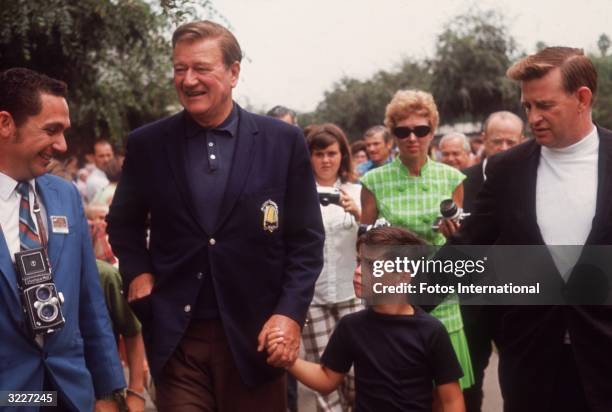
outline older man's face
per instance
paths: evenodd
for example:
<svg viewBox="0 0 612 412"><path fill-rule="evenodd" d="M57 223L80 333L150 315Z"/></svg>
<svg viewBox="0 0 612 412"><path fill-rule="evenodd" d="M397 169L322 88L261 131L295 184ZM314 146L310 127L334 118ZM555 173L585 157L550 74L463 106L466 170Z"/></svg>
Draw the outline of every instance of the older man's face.
<svg viewBox="0 0 612 412"><path fill-rule="evenodd" d="M521 101L527 115L528 122L537 142L545 147L560 148L569 146L582 138L580 127L584 123L581 119L585 114L577 93L568 93L563 89L562 76L559 68L555 68L541 78L525 81L521 83L522 95Z"/></svg>
<svg viewBox="0 0 612 412"><path fill-rule="evenodd" d="M240 70L240 62L235 62L227 68L224 62L222 51L218 39L190 40L179 41L176 45L173 52L174 82L180 102L187 112L200 124L205 127L214 127L221 123L232 108L232 89L236 86Z"/></svg>
<svg viewBox="0 0 612 412"><path fill-rule="evenodd" d="M502 152L518 144L523 140L522 129L523 127L521 121L515 118L506 118L497 116L492 118L487 125L487 129L483 132L482 136L484 144L484 150L486 157Z"/></svg>
<svg viewBox="0 0 612 412"><path fill-rule="evenodd" d="M468 151L465 150L462 140L457 138L451 138L453 139L448 139L441 143L439 147L441 155L441 162L460 170L470 166L470 159Z"/></svg>

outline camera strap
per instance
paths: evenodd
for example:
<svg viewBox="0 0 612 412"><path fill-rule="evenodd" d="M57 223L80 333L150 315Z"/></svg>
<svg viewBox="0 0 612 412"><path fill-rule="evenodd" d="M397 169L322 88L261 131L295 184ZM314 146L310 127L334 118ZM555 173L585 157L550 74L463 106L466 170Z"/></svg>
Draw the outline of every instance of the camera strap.
<svg viewBox="0 0 612 412"><path fill-rule="evenodd" d="M41 244L44 249L47 249L47 243L48 245L46 233L41 216L41 212L40 208L35 191L33 192L34 198L33 207L33 211L36 217Z"/></svg>

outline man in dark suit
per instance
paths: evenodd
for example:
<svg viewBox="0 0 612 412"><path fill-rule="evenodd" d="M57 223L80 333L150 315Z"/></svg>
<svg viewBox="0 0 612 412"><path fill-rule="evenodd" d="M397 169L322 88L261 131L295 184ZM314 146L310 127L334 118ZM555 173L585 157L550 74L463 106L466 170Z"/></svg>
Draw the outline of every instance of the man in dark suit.
<svg viewBox="0 0 612 412"><path fill-rule="evenodd" d="M465 212L471 212L478 194L486 178L486 166L490 157L517 145L524 140L524 123L516 114L506 111L498 111L488 116L483 125L482 136L484 161L461 171L467 176L463 182L464 192L463 205ZM493 311L489 308L476 305L462 305L461 309L465 332L468 343L474 373L475 381L473 386L464 390L464 397L467 412L480 412L482 406L484 373L492 350L491 341L494 320L492 316Z"/></svg>
<svg viewBox="0 0 612 412"><path fill-rule="evenodd" d="M597 74L592 63L581 50L562 47L544 49L518 62L508 70L508 76L521 83L522 101L534 139L489 159L486 171L487 178L476 200L472 215L449 241L454 244L550 245L609 245L612 238L612 132L594 125L590 116L597 83ZM516 306L500 309L496 334L500 358L499 372L505 412L532 412L561 411L602 412L612 410L612 393L609 388L612 377L612 307L567 305L563 306ZM560 273L555 255L551 254L542 265L542 271L556 274L569 293L572 287L588 279L577 270ZM444 230L457 228L452 222L445 222ZM575 268L580 267L585 255L576 260Z"/></svg>
<svg viewBox="0 0 612 412"><path fill-rule="evenodd" d="M64 134L70 126L69 111L66 99L66 84L28 69L16 68L0 73L0 303L0 391L8 391L13 394L17 391L56 391L59 411L117 411L115 400L125 383L111 326L100 283L80 195L74 185L60 178L47 174L47 169L53 157L68 150ZM46 282L34 281L35 289L20 287L22 275L15 264L16 254L21 251L32 254L42 246L49 259L40 258L49 265L54 285L45 286ZM35 291L35 297L28 306L25 298L27 289ZM38 406L23 405L22 411L38 411ZM63 314L64 326L54 326ZM6 393L1 401L4 407L8 406ZM28 278L41 276L41 270ZM29 315L21 308L30 307ZM62 305L60 295L60 291L64 298ZM51 293L55 288L56 296Z"/></svg>
<svg viewBox="0 0 612 412"><path fill-rule="evenodd" d="M123 173L108 217L110 242L118 258L130 301L142 320L144 338L152 374L156 384L159 410L286 411L285 371L271 366L287 366L297 357L301 329L321 267L324 234L314 180L304 139L299 129L278 120L250 114L232 101L232 90L238 82L242 52L234 36L223 27L208 20L181 25L173 35L173 57L175 86L184 111L136 130L129 136ZM289 338L286 345L267 355L262 351L267 330L280 327ZM147 246L147 218L150 222L150 238Z"/></svg>

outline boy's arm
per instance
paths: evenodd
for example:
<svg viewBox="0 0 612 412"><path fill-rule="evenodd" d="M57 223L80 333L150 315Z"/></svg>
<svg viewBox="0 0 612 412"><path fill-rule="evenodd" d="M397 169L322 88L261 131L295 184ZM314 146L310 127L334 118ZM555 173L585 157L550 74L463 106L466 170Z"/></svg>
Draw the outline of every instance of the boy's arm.
<svg viewBox="0 0 612 412"><path fill-rule="evenodd" d="M334 371L322 365L315 363L306 361L298 358L294 364L287 369L299 381L310 388L325 395L336 389L342 381L345 375Z"/></svg>
<svg viewBox="0 0 612 412"><path fill-rule="evenodd" d="M437 386L437 392L440 403L442 407L442 412L464 412L466 411L462 392L459 385L457 381L448 383Z"/></svg>

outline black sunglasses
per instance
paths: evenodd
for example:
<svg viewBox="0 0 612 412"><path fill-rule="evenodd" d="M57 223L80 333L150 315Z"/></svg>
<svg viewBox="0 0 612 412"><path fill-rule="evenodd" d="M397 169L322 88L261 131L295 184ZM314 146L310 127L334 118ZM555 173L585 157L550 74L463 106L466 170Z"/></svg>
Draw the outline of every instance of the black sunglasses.
<svg viewBox="0 0 612 412"><path fill-rule="evenodd" d="M421 126L417 126L413 128L407 127L397 127L393 129L393 133L397 138L402 139L409 137L413 133L417 138L422 138L428 135L431 131L431 126L422 125Z"/></svg>

